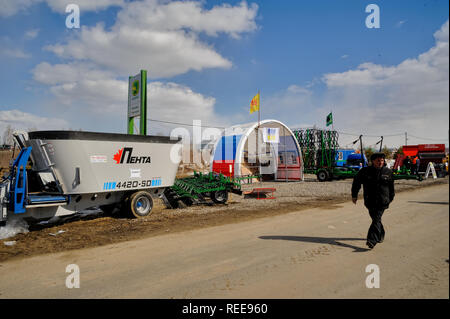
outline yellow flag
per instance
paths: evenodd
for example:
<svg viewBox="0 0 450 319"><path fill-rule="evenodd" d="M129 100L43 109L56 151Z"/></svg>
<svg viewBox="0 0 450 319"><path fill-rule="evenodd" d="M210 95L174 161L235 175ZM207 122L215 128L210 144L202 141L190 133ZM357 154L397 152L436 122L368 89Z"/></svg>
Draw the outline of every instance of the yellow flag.
<svg viewBox="0 0 450 319"><path fill-rule="evenodd" d="M257 96L256 94L251 101L250 106L250 114L251 114L256 111L259 111L260 103L260 96L258 92Z"/></svg>

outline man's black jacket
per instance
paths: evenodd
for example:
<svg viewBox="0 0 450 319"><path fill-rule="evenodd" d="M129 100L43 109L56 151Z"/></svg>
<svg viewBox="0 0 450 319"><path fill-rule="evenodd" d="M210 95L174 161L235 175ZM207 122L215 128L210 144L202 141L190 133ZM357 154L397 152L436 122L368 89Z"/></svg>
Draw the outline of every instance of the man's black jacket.
<svg viewBox="0 0 450 319"><path fill-rule="evenodd" d="M388 208L394 197L395 196L393 175L391 170L385 166L380 169L378 169L372 166L368 166L361 169L354 178L352 186L352 198L357 198L362 183L363 186L364 203L367 208Z"/></svg>

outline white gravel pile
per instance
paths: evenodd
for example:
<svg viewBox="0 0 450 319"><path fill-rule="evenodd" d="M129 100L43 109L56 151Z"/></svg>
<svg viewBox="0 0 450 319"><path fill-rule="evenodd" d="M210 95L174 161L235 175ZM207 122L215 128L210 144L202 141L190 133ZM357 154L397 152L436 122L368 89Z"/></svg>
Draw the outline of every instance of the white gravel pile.
<svg viewBox="0 0 450 319"><path fill-rule="evenodd" d="M10 218L7 222L5 226L0 227L0 240L12 237L20 233L27 233L29 232L28 228L28 224L20 218Z"/></svg>

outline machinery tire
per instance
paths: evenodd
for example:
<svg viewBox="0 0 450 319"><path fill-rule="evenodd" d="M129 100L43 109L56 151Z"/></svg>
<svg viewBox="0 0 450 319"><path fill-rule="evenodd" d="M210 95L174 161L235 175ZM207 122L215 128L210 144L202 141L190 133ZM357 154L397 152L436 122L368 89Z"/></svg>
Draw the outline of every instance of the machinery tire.
<svg viewBox="0 0 450 319"><path fill-rule="evenodd" d="M194 202L191 198L182 198L181 201L187 206L192 206Z"/></svg>
<svg viewBox="0 0 450 319"><path fill-rule="evenodd" d="M144 217L150 215L151 212L153 207L153 201L151 195L146 191L140 191L136 192L131 195L129 200L130 214L132 218L139 218Z"/></svg>
<svg viewBox="0 0 450 319"><path fill-rule="evenodd" d="M219 190L221 191L217 191L211 192L211 198L214 203L223 204L224 204L227 202L228 198L228 192L225 190Z"/></svg>
<svg viewBox="0 0 450 319"><path fill-rule="evenodd" d="M172 209L180 208L179 207L179 203L177 199L174 198L175 194L169 187L165 189L165 190L160 196L167 208Z"/></svg>
<svg viewBox="0 0 450 319"><path fill-rule="evenodd" d="M317 179L321 182L327 181L329 179L329 175L327 171L323 170L320 170L317 174Z"/></svg>

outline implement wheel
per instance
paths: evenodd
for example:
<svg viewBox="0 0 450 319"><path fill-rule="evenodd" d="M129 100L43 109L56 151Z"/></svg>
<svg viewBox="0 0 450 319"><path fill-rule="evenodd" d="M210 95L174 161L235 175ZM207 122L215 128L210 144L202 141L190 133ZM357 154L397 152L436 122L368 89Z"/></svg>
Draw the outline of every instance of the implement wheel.
<svg viewBox="0 0 450 319"><path fill-rule="evenodd" d="M192 206L194 202L193 199L189 198L182 198L181 201L187 206Z"/></svg>
<svg viewBox="0 0 450 319"><path fill-rule="evenodd" d="M325 170L320 170L317 174L317 179L321 182L327 181L329 179L329 175L327 171Z"/></svg>
<svg viewBox="0 0 450 319"><path fill-rule="evenodd" d="M160 196L164 203L165 203L166 207L170 209L174 209L179 208L179 203L175 196L176 196L176 193L169 187L165 189L165 190L161 196Z"/></svg>
<svg viewBox="0 0 450 319"><path fill-rule="evenodd" d="M228 192L225 190L221 190L219 191L215 191L211 193L211 198L214 203L216 203L223 204L227 202L228 198Z"/></svg>
<svg viewBox="0 0 450 319"><path fill-rule="evenodd" d="M136 218L144 217L150 215L153 205L153 201L151 196L149 192L143 191L139 191L132 194L128 202L130 207L131 217Z"/></svg>

